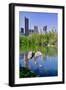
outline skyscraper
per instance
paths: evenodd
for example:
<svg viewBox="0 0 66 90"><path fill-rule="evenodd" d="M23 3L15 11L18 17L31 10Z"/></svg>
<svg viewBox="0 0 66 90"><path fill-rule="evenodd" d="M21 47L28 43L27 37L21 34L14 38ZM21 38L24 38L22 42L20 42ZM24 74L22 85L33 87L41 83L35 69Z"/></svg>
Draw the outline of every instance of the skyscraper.
<svg viewBox="0 0 66 90"><path fill-rule="evenodd" d="M21 29L20 33L23 34L24 34L24 28L21 28Z"/></svg>
<svg viewBox="0 0 66 90"><path fill-rule="evenodd" d="M38 33L38 26L34 26L34 32Z"/></svg>
<svg viewBox="0 0 66 90"><path fill-rule="evenodd" d="M25 35L29 35L29 19L25 17Z"/></svg>
<svg viewBox="0 0 66 90"><path fill-rule="evenodd" d="M47 33L47 26L44 26L43 29L44 33Z"/></svg>

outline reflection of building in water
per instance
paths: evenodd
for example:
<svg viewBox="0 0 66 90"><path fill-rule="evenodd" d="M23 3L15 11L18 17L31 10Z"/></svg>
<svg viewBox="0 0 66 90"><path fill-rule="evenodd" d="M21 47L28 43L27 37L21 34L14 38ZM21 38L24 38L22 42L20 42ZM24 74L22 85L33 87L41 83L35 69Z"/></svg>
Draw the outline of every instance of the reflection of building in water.
<svg viewBox="0 0 66 90"><path fill-rule="evenodd" d="M29 19L25 17L25 35L29 35Z"/></svg>

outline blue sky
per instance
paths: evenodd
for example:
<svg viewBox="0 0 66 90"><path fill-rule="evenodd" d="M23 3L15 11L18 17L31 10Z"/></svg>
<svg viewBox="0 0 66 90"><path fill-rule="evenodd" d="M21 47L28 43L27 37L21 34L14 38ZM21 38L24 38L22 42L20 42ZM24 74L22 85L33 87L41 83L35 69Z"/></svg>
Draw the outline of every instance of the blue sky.
<svg viewBox="0 0 66 90"><path fill-rule="evenodd" d="M24 19L26 16L29 20L29 28L32 29L33 29L35 25L37 25L39 29L40 27L42 30L43 26L47 25L48 31L51 31L52 27L53 28L57 29L55 30L58 31L58 17L57 13L48 13L42 12L44 13L40 12L26 12L20 11L19 14L19 28L23 27L24 29L24 22L25 24Z"/></svg>

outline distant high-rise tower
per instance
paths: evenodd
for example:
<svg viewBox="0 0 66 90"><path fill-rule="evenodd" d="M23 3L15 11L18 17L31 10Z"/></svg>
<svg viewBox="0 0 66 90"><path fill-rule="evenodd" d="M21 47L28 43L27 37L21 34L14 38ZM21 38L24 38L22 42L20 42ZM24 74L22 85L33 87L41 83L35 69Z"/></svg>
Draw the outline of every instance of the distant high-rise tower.
<svg viewBox="0 0 66 90"><path fill-rule="evenodd" d="M29 35L29 19L25 17L25 35Z"/></svg>
<svg viewBox="0 0 66 90"><path fill-rule="evenodd" d="M47 26L44 26L43 29L44 32L47 33Z"/></svg>
<svg viewBox="0 0 66 90"><path fill-rule="evenodd" d="M21 29L20 33L23 34L24 34L24 28L21 28Z"/></svg>
<svg viewBox="0 0 66 90"><path fill-rule="evenodd" d="M34 26L34 32L38 33L38 26Z"/></svg>

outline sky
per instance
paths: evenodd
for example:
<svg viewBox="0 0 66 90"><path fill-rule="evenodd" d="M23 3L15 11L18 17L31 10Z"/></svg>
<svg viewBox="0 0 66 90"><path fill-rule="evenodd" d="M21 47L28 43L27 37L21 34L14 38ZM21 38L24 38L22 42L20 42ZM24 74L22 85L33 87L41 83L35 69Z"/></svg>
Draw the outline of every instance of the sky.
<svg viewBox="0 0 66 90"><path fill-rule="evenodd" d="M29 29L33 29L35 25L38 26L39 29L43 29L43 25L44 26L48 25L47 26L48 31L50 31L54 28L55 28L57 32L58 30L58 14L56 13L52 13L38 12L26 12L20 11L19 14L19 30L22 26L24 29L24 22L25 24L24 20L26 16L29 20Z"/></svg>

